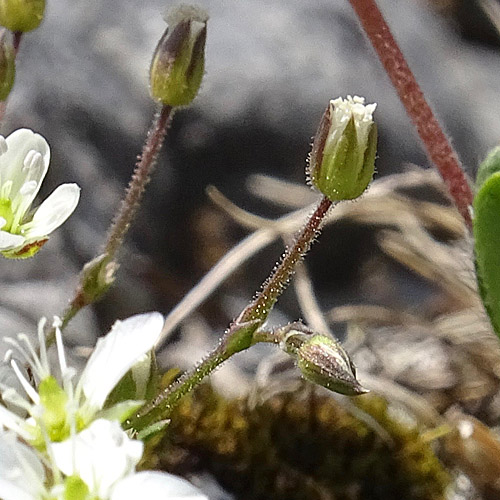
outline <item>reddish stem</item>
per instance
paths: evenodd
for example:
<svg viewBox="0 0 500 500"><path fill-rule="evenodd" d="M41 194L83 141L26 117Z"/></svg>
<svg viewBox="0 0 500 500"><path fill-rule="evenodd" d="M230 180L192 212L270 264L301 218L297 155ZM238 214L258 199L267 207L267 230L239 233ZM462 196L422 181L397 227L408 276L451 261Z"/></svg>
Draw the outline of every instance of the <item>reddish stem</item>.
<svg viewBox="0 0 500 500"><path fill-rule="evenodd" d="M19 49L23 33L21 32L13 32L13 43L14 53L15 57L16 57L19 51ZM6 111L7 105L7 97L4 101L0 101L0 123L2 122Z"/></svg>
<svg viewBox="0 0 500 500"><path fill-rule="evenodd" d="M150 129L139 160L136 165L132 178L126 191L125 198L122 200L121 207L109 231L108 238L105 248L105 252L113 259L115 254L123 242L124 237L130 226L140 205L145 188L148 183L158 155L163 143L172 114L172 106L163 106L160 111L156 116Z"/></svg>
<svg viewBox="0 0 500 500"><path fill-rule="evenodd" d="M17 57L21 41L23 34L23 32L15 31L17 32L13 32L13 42L14 50Z"/></svg>
<svg viewBox="0 0 500 500"><path fill-rule="evenodd" d="M415 126L431 161L438 169L447 187L450 194L467 225L471 227L472 223L469 209L473 200L473 195L457 155L443 131L408 65L376 3L375 0L349 0L357 15L378 56L398 93L400 98Z"/></svg>

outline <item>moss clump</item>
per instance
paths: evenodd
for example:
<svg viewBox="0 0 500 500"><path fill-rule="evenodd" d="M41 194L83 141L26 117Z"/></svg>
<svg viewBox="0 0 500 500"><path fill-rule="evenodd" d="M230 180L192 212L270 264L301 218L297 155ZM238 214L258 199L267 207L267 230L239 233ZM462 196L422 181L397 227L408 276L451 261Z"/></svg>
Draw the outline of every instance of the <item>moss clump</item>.
<svg viewBox="0 0 500 500"><path fill-rule="evenodd" d="M356 418L330 396L308 392L288 393L273 397L260 406L249 408L245 401L229 401L216 394L210 387L204 386L193 395L184 399L173 416L167 434L153 456L158 467L179 474L203 470L211 472L224 487L241 499L312 500L328 499L343 500L436 500L445 498L444 491L449 481L448 475L428 444L422 440L417 430L411 429L391 418L385 400L371 395L355 399L364 412L374 418L387 434L375 431L373 427Z"/></svg>

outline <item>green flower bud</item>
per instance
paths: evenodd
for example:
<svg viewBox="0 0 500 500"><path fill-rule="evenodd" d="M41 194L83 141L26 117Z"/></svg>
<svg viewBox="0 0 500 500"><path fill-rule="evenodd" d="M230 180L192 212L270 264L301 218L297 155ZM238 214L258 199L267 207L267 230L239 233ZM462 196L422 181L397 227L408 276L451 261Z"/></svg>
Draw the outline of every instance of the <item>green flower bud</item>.
<svg viewBox="0 0 500 500"><path fill-rule="evenodd" d="M39 26L44 16L45 4L45 0L0 0L0 25L5 27L14 32L25 32L33 30Z"/></svg>
<svg viewBox="0 0 500 500"><path fill-rule="evenodd" d="M0 101L4 101L8 96L13 86L15 77L15 52L11 33L6 30L1 30L0 33Z"/></svg>
<svg viewBox="0 0 500 500"><path fill-rule="evenodd" d="M103 296L114 282L116 273L118 266L107 254L101 254L83 266L80 278L84 304L89 304L97 301Z"/></svg>
<svg viewBox="0 0 500 500"><path fill-rule="evenodd" d="M314 140L310 157L308 172L311 183L315 187L332 201L337 201L357 198L363 193L373 176L376 152L377 134L377 129L372 117L376 104L364 105L364 98L348 96L345 100L340 97L330 102L322 118Z"/></svg>
<svg viewBox="0 0 500 500"><path fill-rule="evenodd" d="M359 395L369 391L362 387L356 378L356 371L353 363L348 355L339 342L323 335L315 334L300 322L290 324L276 332L281 339L280 348L295 358L303 377L334 392L346 395Z"/></svg>
<svg viewBox="0 0 500 500"><path fill-rule="evenodd" d="M204 74L205 50L207 14L197 7L182 5L170 11L166 17L168 27L158 44L153 57L150 69L150 90L153 98L160 101L165 105L174 106L181 106L190 104L197 94Z"/></svg>
<svg viewBox="0 0 500 500"><path fill-rule="evenodd" d="M297 364L303 375L307 379L332 391L347 395L357 395L369 392L363 388L356 378L356 373L354 365L346 352L339 343L328 337L321 335L314 335L311 339L305 342L299 349L297 353Z"/></svg>

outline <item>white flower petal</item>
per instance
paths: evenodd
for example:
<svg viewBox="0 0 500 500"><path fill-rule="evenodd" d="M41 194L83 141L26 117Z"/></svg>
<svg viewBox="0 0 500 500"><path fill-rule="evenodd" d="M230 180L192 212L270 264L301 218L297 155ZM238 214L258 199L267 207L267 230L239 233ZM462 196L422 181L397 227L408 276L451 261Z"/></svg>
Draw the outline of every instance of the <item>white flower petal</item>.
<svg viewBox="0 0 500 500"><path fill-rule="evenodd" d="M33 449L19 442L13 433L4 432L0 434L0 495L3 500L40 499L45 491L44 485L45 477L44 469L39 458Z"/></svg>
<svg viewBox="0 0 500 500"><path fill-rule="evenodd" d="M39 207L36 211L32 220L26 225L30 228L24 232L26 239L31 240L46 236L60 226L74 211L78 203L80 195L80 188L76 183L59 185L52 193Z"/></svg>
<svg viewBox="0 0 500 500"><path fill-rule="evenodd" d="M0 155L0 179L4 182L9 178L13 183L11 193L13 198L27 181L34 180L37 184L37 188L33 194L32 199L35 197L46 174L50 161L50 149L46 140L40 135L28 129L18 129L8 136L6 139L8 149L5 153ZM27 155L34 156L30 151L41 154L41 162L36 162L35 168L24 168L24 161Z"/></svg>
<svg viewBox="0 0 500 500"><path fill-rule="evenodd" d="M2 426L9 429L13 431L22 438L26 440L32 439L32 436L29 432L25 427L25 420L21 417L15 413L0 405L0 428ZM0 463L1 461L1 455L0 457Z"/></svg>
<svg viewBox="0 0 500 500"><path fill-rule="evenodd" d="M111 495L110 500L135 500L139 498L146 498L149 500L209 500L204 494L187 481L181 478L171 474L152 471L144 471L127 477L120 481L113 489Z"/></svg>
<svg viewBox="0 0 500 500"><path fill-rule="evenodd" d="M29 492L23 489L23 487L13 483L8 480L0 478L0 492L2 500L41 500L42 496L35 496Z"/></svg>
<svg viewBox="0 0 500 500"><path fill-rule="evenodd" d="M0 251L6 250L21 249L24 245L26 241L25 237L21 235L16 235L0 230Z"/></svg>
<svg viewBox="0 0 500 500"><path fill-rule="evenodd" d="M52 443L53 456L57 467L66 475L77 475L86 483L92 494L104 499L109 497L110 490L119 480L133 473L137 464L142 457L143 445L141 441L130 439L117 422L103 419L94 421L89 427L70 439L57 443Z"/></svg>
<svg viewBox="0 0 500 500"><path fill-rule="evenodd" d="M160 335L164 322L164 317L160 313L155 312L133 316L123 321L116 321L111 330L105 337L98 340L96 347L87 364L81 376L80 383L89 405L96 410L101 409L107 397L113 388L141 356L153 347Z"/></svg>

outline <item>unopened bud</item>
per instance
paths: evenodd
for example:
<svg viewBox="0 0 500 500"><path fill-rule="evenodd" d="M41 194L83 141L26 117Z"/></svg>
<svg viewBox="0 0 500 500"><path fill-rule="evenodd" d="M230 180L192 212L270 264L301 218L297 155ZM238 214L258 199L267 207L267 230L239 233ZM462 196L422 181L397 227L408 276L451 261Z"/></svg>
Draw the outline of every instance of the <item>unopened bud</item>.
<svg viewBox="0 0 500 500"><path fill-rule="evenodd" d="M152 97L165 105L174 106L181 106L190 104L197 94L204 74L206 27L208 16L203 10L193 6L182 5L168 12L166 19L168 27L157 45L150 68L150 88Z"/></svg>
<svg viewBox="0 0 500 500"><path fill-rule="evenodd" d="M376 104L364 104L364 98L356 96L348 96L345 100L340 97L330 102L322 118L314 140L310 157L308 171L311 182L315 187L332 201L337 201L357 198L363 193L373 176L376 152L377 134L377 129L372 117Z"/></svg>
<svg viewBox="0 0 500 500"><path fill-rule="evenodd" d="M80 276L82 299L85 304L89 304L96 301L108 290L115 280L115 276L118 265L106 254L102 254L89 262L84 266Z"/></svg>
<svg viewBox="0 0 500 500"><path fill-rule="evenodd" d="M293 323L276 332L281 338L280 347L297 360L298 367L305 378L334 392L346 395L359 395L369 391L362 387L356 378L356 371L353 363L348 355L339 342L323 335L315 334L301 323Z"/></svg>
<svg viewBox="0 0 500 500"><path fill-rule="evenodd" d="M13 85L15 77L15 53L12 38L12 34L5 30L1 30L0 33L0 101L4 101L8 97Z"/></svg>
<svg viewBox="0 0 500 500"><path fill-rule="evenodd" d="M14 32L25 32L33 30L39 26L44 16L45 4L45 0L0 0L0 25L5 27Z"/></svg>
<svg viewBox="0 0 500 500"><path fill-rule="evenodd" d="M369 392L363 388L356 378L356 373L354 365L346 352L339 343L328 337L321 335L314 335L311 339L303 344L299 349L297 353L297 364L303 375L307 379L332 391L347 395L357 395Z"/></svg>

